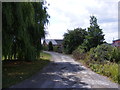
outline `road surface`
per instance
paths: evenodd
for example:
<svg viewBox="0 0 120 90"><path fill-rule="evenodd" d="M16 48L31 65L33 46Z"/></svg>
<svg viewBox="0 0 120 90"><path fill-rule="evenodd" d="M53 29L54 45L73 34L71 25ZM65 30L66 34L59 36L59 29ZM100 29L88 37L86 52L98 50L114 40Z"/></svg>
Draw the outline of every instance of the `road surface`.
<svg viewBox="0 0 120 90"><path fill-rule="evenodd" d="M30 78L26 80L25 80L20 83L16 85L11 86L10 88L83 88L87 89L94 88L118 88L118 86L117 84L110 81L107 77L97 74L84 66L78 62L74 61L74 59L69 56L58 53L52 52L48 52L46 53L50 53L52 56L51 60L52 62L42 70L35 75L34 75Z"/></svg>

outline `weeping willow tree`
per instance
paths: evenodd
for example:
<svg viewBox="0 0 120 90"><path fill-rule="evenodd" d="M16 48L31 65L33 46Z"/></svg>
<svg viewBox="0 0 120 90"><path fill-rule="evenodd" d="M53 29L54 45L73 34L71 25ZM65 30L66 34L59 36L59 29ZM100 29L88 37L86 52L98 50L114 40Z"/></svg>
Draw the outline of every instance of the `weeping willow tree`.
<svg viewBox="0 0 120 90"><path fill-rule="evenodd" d="M41 38L45 36L45 27L47 24L49 20L48 20L50 17L47 12L47 7L44 6L44 2L4 2L2 8L2 33L2 44L3 48L2 50L4 58L7 59L12 60L10 59L34 60L38 58L40 54L41 46Z"/></svg>

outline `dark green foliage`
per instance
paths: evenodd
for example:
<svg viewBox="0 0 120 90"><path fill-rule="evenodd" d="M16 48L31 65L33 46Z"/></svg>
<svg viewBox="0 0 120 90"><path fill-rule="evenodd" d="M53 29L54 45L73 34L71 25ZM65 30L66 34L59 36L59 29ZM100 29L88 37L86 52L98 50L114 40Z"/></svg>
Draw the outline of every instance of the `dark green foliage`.
<svg viewBox="0 0 120 90"><path fill-rule="evenodd" d="M81 43L82 45L84 38L85 40L85 35L87 34L86 30L81 28L77 28L73 30L68 30L68 33L65 33L64 36L63 46L64 48L64 52L67 53L71 54Z"/></svg>
<svg viewBox="0 0 120 90"><path fill-rule="evenodd" d="M120 48L118 47L114 47L110 53L111 55L111 61L120 62Z"/></svg>
<svg viewBox="0 0 120 90"><path fill-rule="evenodd" d="M90 19L90 27L88 29L88 33L85 37L85 39L83 45L83 46L87 46L85 47L88 52L90 49L91 48L96 47L98 47L96 46L104 43L104 36L102 30L103 29L100 29L97 23L97 18L95 16L91 16Z"/></svg>
<svg viewBox="0 0 120 90"><path fill-rule="evenodd" d="M51 41L50 41L48 46L49 50L49 51L53 51L53 45Z"/></svg>
<svg viewBox="0 0 120 90"><path fill-rule="evenodd" d="M58 48L60 47L56 46L53 46L53 51L58 52Z"/></svg>
<svg viewBox="0 0 120 90"><path fill-rule="evenodd" d="M48 46L43 45L42 48L42 50L47 51L48 50Z"/></svg>
<svg viewBox="0 0 120 90"><path fill-rule="evenodd" d="M98 45L97 48L91 48L89 54L90 52L90 59L93 60L103 62L101 61L109 60L110 59L109 54L110 51L112 51L112 46L103 44L104 45Z"/></svg>
<svg viewBox="0 0 120 90"><path fill-rule="evenodd" d="M104 43L104 36L102 30L103 29L100 29L97 23L97 18L95 16L91 16L90 19L90 28L89 26L88 31L85 31L85 29L77 28L72 31L68 30L68 33L65 33L64 36L64 40L63 44L64 48L64 52L67 53L71 54L80 44L81 46L81 48L85 50L85 52L89 51L91 49L89 48L98 47L96 46Z"/></svg>
<svg viewBox="0 0 120 90"><path fill-rule="evenodd" d="M79 46L78 47L78 48L72 52L73 55L76 60L80 60L80 59L84 60L85 56L85 50L81 45Z"/></svg>
<svg viewBox="0 0 120 90"><path fill-rule="evenodd" d="M63 50L62 46L53 46L53 51L55 52L62 53L63 52L62 48Z"/></svg>
<svg viewBox="0 0 120 90"><path fill-rule="evenodd" d="M90 59L92 60L101 62L108 61L115 62L113 61L117 62L120 61L119 56L120 58L120 49L116 47L113 47L109 45L101 44L103 45L99 45L95 48L91 48L89 54Z"/></svg>
<svg viewBox="0 0 120 90"><path fill-rule="evenodd" d="M15 58L13 59L18 59L33 60L39 57L41 48L41 38L44 37L45 31L44 32L45 24L49 22L48 21L49 15L47 14L46 7L42 6L44 5L44 2L37 2L33 3L29 2L10 2L3 2L2 5L2 23L3 33L2 37L3 55L5 58L6 59L12 59L13 56Z"/></svg>

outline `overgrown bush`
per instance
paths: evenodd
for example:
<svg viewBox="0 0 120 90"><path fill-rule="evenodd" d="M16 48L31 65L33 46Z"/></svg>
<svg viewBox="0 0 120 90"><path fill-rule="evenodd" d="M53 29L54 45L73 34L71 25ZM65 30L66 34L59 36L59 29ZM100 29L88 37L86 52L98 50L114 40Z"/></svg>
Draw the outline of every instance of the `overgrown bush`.
<svg viewBox="0 0 120 90"><path fill-rule="evenodd" d="M48 50L48 46L44 46L43 44L42 49L46 51Z"/></svg>
<svg viewBox="0 0 120 90"><path fill-rule="evenodd" d="M85 51L82 47L81 44L77 49L72 52L74 53L72 53L75 59L78 60L82 59L82 61L85 57Z"/></svg>
<svg viewBox="0 0 120 90"><path fill-rule="evenodd" d="M118 62L119 61L120 53L120 49L116 47L114 47L110 45L102 44L103 45L99 45L95 48L91 48L89 54L90 60L93 61L91 60L102 62L106 61L106 60L110 61L114 62L112 61Z"/></svg>
<svg viewBox="0 0 120 90"><path fill-rule="evenodd" d="M53 46L53 51L58 52L58 46Z"/></svg>
<svg viewBox="0 0 120 90"><path fill-rule="evenodd" d="M111 52L111 61L119 62L120 60L120 48L116 47L114 47Z"/></svg>
<svg viewBox="0 0 120 90"><path fill-rule="evenodd" d="M53 45L51 41L50 41L48 46L49 50L49 51L53 51Z"/></svg>

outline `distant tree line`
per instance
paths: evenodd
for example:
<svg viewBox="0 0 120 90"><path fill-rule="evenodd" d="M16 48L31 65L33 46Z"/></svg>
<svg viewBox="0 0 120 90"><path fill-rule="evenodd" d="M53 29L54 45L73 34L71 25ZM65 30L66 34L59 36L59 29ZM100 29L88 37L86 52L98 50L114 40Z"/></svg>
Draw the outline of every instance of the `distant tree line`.
<svg viewBox="0 0 120 90"><path fill-rule="evenodd" d="M45 27L49 21L48 19L50 18L50 17L47 12L47 7L45 6L45 2L3 2L2 5L2 54L5 59L10 59L8 60L15 59L32 60L33 60L37 59L40 55L41 45L41 38L45 36Z"/></svg>
<svg viewBox="0 0 120 90"><path fill-rule="evenodd" d="M90 27L88 27L88 30L80 28L77 28L73 30L68 30L68 32L64 34L64 40L63 42L64 52L67 53L71 54L80 44L82 46L80 47L86 51L86 52L90 50L90 48L97 47L97 45L103 44L104 42L104 35L102 31L97 23L97 18L95 16L91 16L90 19Z"/></svg>

